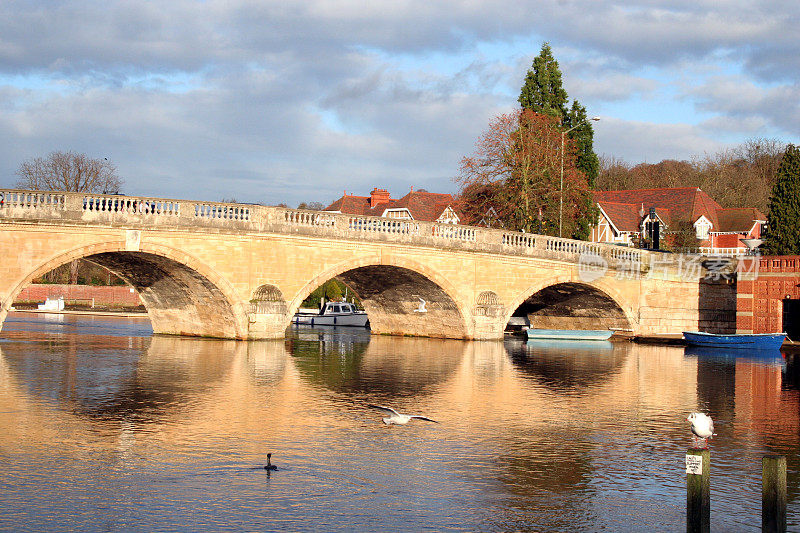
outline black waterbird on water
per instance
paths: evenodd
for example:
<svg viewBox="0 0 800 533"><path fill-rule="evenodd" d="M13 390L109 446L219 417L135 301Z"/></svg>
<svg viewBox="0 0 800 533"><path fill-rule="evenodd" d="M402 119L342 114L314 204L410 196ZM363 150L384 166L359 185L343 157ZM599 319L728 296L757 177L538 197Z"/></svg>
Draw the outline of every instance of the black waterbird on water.
<svg viewBox="0 0 800 533"><path fill-rule="evenodd" d="M267 453L267 464L263 468L268 471L273 471L277 470L277 466L271 464L271 453Z"/></svg>

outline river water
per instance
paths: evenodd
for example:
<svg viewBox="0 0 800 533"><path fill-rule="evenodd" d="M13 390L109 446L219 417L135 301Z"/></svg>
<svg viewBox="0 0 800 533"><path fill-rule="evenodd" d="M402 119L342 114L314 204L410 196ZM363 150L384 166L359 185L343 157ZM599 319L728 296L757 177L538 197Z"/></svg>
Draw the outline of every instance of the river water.
<svg viewBox="0 0 800 533"><path fill-rule="evenodd" d="M147 319L11 313L0 336L0 530L7 531L676 531L685 530L685 452L691 441L685 416L696 409L711 413L717 424L717 437L712 440L711 513L712 531L760 531L761 457L766 453L785 454L788 462L789 530L800 530L799 485L800 412L798 366L792 357L754 357L686 352L683 348L619 343L580 345L528 344L512 337L503 342L470 342L376 336L358 330L291 330L285 341L241 342L152 336ZM386 405L439 420L386 427L370 404ZM279 469L269 475L263 468L268 451Z"/></svg>

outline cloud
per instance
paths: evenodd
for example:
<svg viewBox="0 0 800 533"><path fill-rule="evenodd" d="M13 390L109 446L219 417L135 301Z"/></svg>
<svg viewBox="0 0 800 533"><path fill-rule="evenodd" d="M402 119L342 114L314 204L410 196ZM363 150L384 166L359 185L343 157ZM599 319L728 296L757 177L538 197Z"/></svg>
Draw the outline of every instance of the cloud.
<svg viewBox="0 0 800 533"><path fill-rule="evenodd" d="M616 157L632 163L646 162L653 163L666 159L687 160L694 156L701 156L706 153L713 153L724 148L725 144L709 138L701 127L688 124L662 124L610 119L605 119L595 125L595 151L599 154Z"/></svg>
<svg viewBox="0 0 800 533"><path fill-rule="evenodd" d="M75 150L114 160L126 182L125 192L146 195L267 202L333 201L343 189L364 194L377 185L402 195L412 186L451 192L460 157L467 154L492 117L513 108L526 70L544 40L550 41L563 70L566 89L594 114L607 109L636 109L636 120L606 117L596 126L596 150L635 162L669 157L683 159L724 146L723 140L747 134L797 136L800 43L793 36L800 9L796 2L784 2L779 8L735 2L526 0L511 8L498 2L401 0L389 3L322 0L303 2L241 0L173 1L159 4L120 0L98 3L0 2L0 184L10 185L20 161L56 150ZM665 106L682 114L665 118Z"/></svg>
<svg viewBox="0 0 800 533"><path fill-rule="evenodd" d="M788 85L759 86L752 81L739 76L713 76L701 85L686 91L695 98L699 109L718 115L716 121L705 124L721 126L726 122L733 123L732 130L744 129L748 123L752 128L777 130L790 135L797 135L800 122L800 83Z"/></svg>

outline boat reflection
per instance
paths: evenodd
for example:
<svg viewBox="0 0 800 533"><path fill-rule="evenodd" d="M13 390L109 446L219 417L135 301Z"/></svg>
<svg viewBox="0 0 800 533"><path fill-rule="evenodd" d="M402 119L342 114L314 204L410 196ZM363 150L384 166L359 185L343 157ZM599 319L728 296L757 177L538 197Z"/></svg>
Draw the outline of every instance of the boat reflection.
<svg viewBox="0 0 800 533"><path fill-rule="evenodd" d="M562 341L530 340L520 346L509 345L509 352L515 365L526 374L537 379L541 384L558 391L585 391L585 387L607 381L622 368L631 348L629 343L613 343L609 341Z"/></svg>
<svg viewBox="0 0 800 533"><path fill-rule="evenodd" d="M526 342L526 346L529 351L571 352L576 351L590 352L601 351L608 351L613 350L614 344L607 340L592 341L578 340L553 340L531 339Z"/></svg>
<svg viewBox="0 0 800 533"><path fill-rule="evenodd" d="M309 331L287 331L286 346L300 375L308 381L337 392L369 394L371 398L389 398L413 395L446 381L455 371L463 357L468 344L464 341L441 339L391 337L370 335L368 331L355 331L351 328L328 328Z"/></svg>
<svg viewBox="0 0 800 533"><path fill-rule="evenodd" d="M751 360L766 363L784 364L784 357L779 349L765 349L761 350L757 349L747 350L727 348L720 348L705 346L699 346L689 345L684 348L684 354L688 357L695 357L706 360L716 360L720 362L742 360Z"/></svg>

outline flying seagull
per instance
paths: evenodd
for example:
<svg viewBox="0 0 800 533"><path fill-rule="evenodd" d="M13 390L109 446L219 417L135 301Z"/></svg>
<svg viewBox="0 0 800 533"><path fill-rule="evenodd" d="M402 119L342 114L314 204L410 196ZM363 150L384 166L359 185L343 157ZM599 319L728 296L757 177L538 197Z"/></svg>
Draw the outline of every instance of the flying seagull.
<svg viewBox="0 0 800 533"><path fill-rule="evenodd" d="M693 445L698 446L702 445L703 449L708 447L708 439L713 437L715 435L713 420L706 414L698 412L693 412L688 416L686 420L691 423L691 429L693 436Z"/></svg>
<svg viewBox="0 0 800 533"><path fill-rule="evenodd" d="M438 423L438 422L427 417L419 415L411 415L401 414L391 408L370 404L369 407L379 410L388 415L382 419L384 423L388 425L395 424L406 424L413 419L418 419Z"/></svg>

